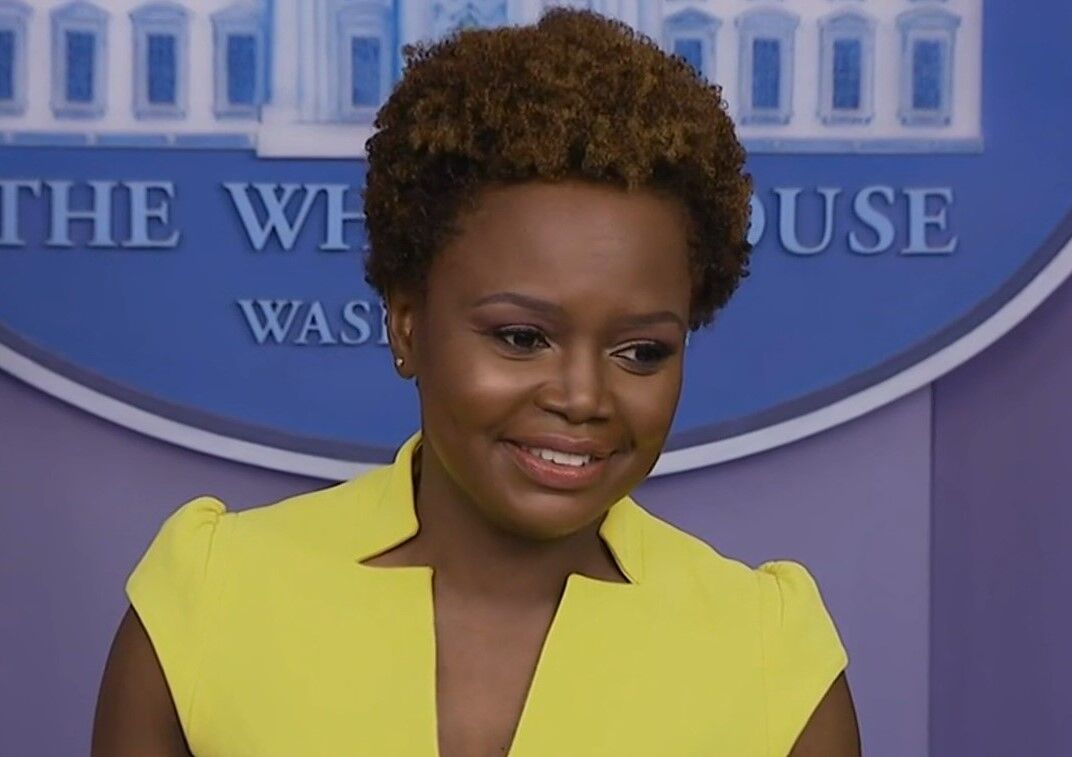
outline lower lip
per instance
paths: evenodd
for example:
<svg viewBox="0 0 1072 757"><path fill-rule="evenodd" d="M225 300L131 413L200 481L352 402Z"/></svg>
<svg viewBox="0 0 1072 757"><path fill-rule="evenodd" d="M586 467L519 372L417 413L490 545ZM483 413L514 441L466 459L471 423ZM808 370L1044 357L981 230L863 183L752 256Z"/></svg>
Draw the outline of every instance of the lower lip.
<svg viewBox="0 0 1072 757"><path fill-rule="evenodd" d="M607 458L595 459L582 466L561 465L544 459L511 442L505 443L520 469L537 483L550 488L565 490L574 490L586 487L600 477L607 462Z"/></svg>

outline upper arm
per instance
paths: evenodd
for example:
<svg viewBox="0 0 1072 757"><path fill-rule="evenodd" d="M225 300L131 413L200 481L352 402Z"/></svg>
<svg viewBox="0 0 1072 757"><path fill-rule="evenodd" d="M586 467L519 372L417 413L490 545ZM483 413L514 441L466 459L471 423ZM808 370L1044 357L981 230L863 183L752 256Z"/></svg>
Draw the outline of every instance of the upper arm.
<svg viewBox="0 0 1072 757"><path fill-rule="evenodd" d="M845 674L841 673L835 680L812 714L793 747L788 757L859 757L861 750L859 731L855 710Z"/></svg>
<svg viewBox="0 0 1072 757"><path fill-rule="evenodd" d="M119 625L104 671L94 727L92 754L96 757L170 757L191 755L184 736L188 731L193 692L198 681L201 655L218 605L220 580L219 557L223 536L226 508L216 499L201 497L185 504L168 517L126 582L126 592L131 604Z"/></svg>
<svg viewBox="0 0 1072 757"><path fill-rule="evenodd" d="M105 666L95 715L91 752L92 757L191 757L164 674L145 628L132 608L128 609L120 623Z"/></svg>

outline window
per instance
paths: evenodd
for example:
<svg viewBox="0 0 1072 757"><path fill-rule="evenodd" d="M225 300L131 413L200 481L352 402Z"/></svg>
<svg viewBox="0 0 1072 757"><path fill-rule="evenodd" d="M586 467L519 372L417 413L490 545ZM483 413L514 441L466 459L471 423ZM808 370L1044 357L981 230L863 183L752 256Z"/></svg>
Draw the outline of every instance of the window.
<svg viewBox="0 0 1072 757"><path fill-rule="evenodd" d="M679 37L673 41L673 50L674 54L680 56L694 68L698 74L703 74L705 60L703 52L703 41L697 38Z"/></svg>
<svg viewBox="0 0 1072 757"><path fill-rule="evenodd" d="M918 110L937 111L941 106L942 43L936 40L915 40L912 46L912 107Z"/></svg>
<svg viewBox="0 0 1072 757"><path fill-rule="evenodd" d="M381 2L339 2L335 10L335 25L338 30L336 43L337 79L335 84L336 98L336 116L339 120L370 123L390 88L394 46L389 9Z"/></svg>
<svg viewBox="0 0 1072 757"><path fill-rule="evenodd" d="M746 12L737 21L740 37L739 77L740 119L743 123L764 124L787 124L792 115L793 81L793 66L795 51L795 33L800 21L796 15L777 9L765 9Z"/></svg>
<svg viewBox="0 0 1072 757"><path fill-rule="evenodd" d="M15 32L10 29L0 29L0 101L11 101L14 97L15 75L14 69L15 53Z"/></svg>
<svg viewBox="0 0 1072 757"><path fill-rule="evenodd" d="M751 98L751 106L755 109L777 109L780 101L781 53L780 39L774 38L755 38L752 43L753 47L753 74Z"/></svg>
<svg viewBox="0 0 1072 757"><path fill-rule="evenodd" d="M108 14L91 3L78 1L65 4L52 12L52 110L57 117L78 118L96 118L102 115L105 108L106 58L105 54Z"/></svg>
<svg viewBox="0 0 1072 757"><path fill-rule="evenodd" d="M0 115L20 115L25 109L25 92L26 60L25 55L26 23L31 11L25 3L6 0L0 0Z"/></svg>
<svg viewBox="0 0 1072 757"><path fill-rule="evenodd" d="M433 10L434 21L433 26L436 36L444 36L462 28L483 28L506 25L507 21L507 10L505 0L436 0ZM551 3L545 2L544 7L563 4L557 2Z"/></svg>
<svg viewBox="0 0 1072 757"><path fill-rule="evenodd" d="M715 62L716 39L721 23L717 18L693 9L688 9L669 16L663 23L663 40L665 49L683 58L701 75L712 81L715 77Z"/></svg>
<svg viewBox="0 0 1072 757"><path fill-rule="evenodd" d="M150 104L174 104L177 94L177 60L175 35L151 34L148 38L148 100Z"/></svg>
<svg viewBox="0 0 1072 757"><path fill-rule="evenodd" d="M860 109L862 86L862 46L860 40L849 39L834 40L833 47L833 109L842 111Z"/></svg>
<svg viewBox="0 0 1072 757"><path fill-rule="evenodd" d="M236 33L226 35L226 89L228 102L233 105L244 106L255 106L257 97L257 35Z"/></svg>
<svg viewBox="0 0 1072 757"><path fill-rule="evenodd" d="M93 76L95 60L96 35L90 32L80 31L67 31L63 34L65 38L65 59L66 63L65 94L67 100L72 103L92 103L94 86Z"/></svg>
<svg viewBox="0 0 1072 757"><path fill-rule="evenodd" d="M866 124L873 118L873 81L875 21L855 12L837 13L820 20L821 65L819 115L825 124Z"/></svg>
<svg viewBox="0 0 1072 757"><path fill-rule="evenodd" d="M927 8L903 13L897 19L902 38L900 117L903 124L911 126L947 126L953 118L953 66L956 30L960 27L960 18L944 10Z"/></svg>
<svg viewBox="0 0 1072 757"><path fill-rule="evenodd" d="M378 106L381 98L380 84L381 56L380 38L354 35L351 39L351 105L357 108Z"/></svg>
<svg viewBox="0 0 1072 757"><path fill-rule="evenodd" d="M137 118L180 118L185 115L186 101L187 40L187 13L185 9L172 3L161 2L143 6L131 12L134 35L134 113Z"/></svg>
<svg viewBox="0 0 1072 757"><path fill-rule="evenodd" d="M215 114L222 118L259 118L261 105L266 101L267 74L265 21L257 6L246 3L238 3L213 14L215 58Z"/></svg>

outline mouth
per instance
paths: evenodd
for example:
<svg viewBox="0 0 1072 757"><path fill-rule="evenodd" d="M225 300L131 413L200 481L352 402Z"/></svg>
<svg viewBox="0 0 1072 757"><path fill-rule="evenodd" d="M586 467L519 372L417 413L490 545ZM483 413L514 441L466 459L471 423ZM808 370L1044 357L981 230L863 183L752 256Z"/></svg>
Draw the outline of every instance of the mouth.
<svg viewBox="0 0 1072 757"><path fill-rule="evenodd" d="M605 468L608 456L600 456L590 453L573 452L547 447L534 447L517 442L507 441L506 445L519 469L530 479L544 487L560 490L574 490L588 487L601 476Z"/></svg>

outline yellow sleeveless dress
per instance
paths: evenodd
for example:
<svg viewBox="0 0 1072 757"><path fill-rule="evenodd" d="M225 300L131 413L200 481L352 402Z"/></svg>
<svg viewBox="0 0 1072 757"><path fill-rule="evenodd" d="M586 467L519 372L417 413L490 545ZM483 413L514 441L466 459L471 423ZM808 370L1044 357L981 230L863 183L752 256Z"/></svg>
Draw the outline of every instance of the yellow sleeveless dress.
<svg viewBox="0 0 1072 757"><path fill-rule="evenodd" d="M410 538L417 530L410 471L416 435L402 447L393 464L334 487L239 513L228 513L220 501L203 497L187 503L168 519L127 582L127 593L154 644L190 746L197 757L433 757L437 754L434 626L430 569L371 567L360 562ZM809 572L795 562L769 562L754 570L655 518L627 497L613 506L599 531L629 582L619 584L571 574L539 660L509 757L786 756L823 694L848 662L844 649Z"/></svg>

